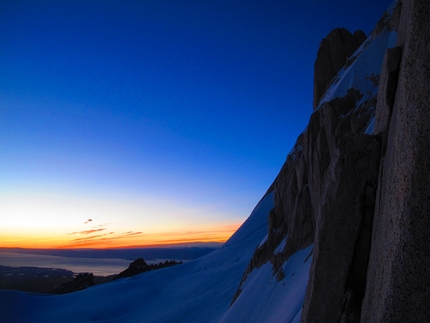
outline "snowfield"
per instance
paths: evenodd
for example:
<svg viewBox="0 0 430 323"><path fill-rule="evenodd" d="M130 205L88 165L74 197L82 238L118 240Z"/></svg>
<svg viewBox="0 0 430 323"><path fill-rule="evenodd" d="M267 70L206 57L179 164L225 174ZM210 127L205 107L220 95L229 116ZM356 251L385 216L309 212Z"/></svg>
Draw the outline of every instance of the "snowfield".
<svg viewBox="0 0 430 323"><path fill-rule="evenodd" d="M300 251L291 257L283 267L286 278L279 282L273 277L271 265L267 264L252 272L243 287L243 291L231 308L229 307L246 267L256 248L267 233L267 223L268 215L273 206L273 192L263 198L247 220L231 238L219 249L197 260L177 266L149 272L94 287L78 292L62 295L41 295L11 291L0 291L0 305L1 321L10 323L27 322L63 322L242 322L249 322L258 317L258 322L291 322L299 320L304 298L311 260L308 256L313 246Z"/></svg>
<svg viewBox="0 0 430 323"><path fill-rule="evenodd" d="M290 257L282 267L285 277L284 279L278 282L276 277L273 276L272 267L272 263L267 263L255 270L248 276L241 293L233 305L223 316L218 322L300 322L301 312L305 297L311 261L312 244L308 247L299 251Z"/></svg>
<svg viewBox="0 0 430 323"><path fill-rule="evenodd" d="M227 311L240 282L243 273L257 245L267 233L267 220L269 211L273 208L273 194L268 194L260 202L247 220L235 234L219 249L197 260L177 266L145 273L132 277L97 286L75 293L51 296L0 290L0 310L2 322L112 322L204 322L215 321Z"/></svg>

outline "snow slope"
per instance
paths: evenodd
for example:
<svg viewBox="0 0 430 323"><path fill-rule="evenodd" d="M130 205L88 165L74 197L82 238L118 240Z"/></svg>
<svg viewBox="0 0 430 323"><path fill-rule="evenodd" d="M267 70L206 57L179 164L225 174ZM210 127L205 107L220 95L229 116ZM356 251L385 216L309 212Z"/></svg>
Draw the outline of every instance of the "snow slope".
<svg viewBox="0 0 430 323"><path fill-rule="evenodd" d="M313 244L308 247L297 252L293 255L283 264L282 269L286 277L278 282L276 277L273 276L272 265L270 262L251 272L242 288L242 292L231 308L227 311L219 321L219 323L234 322L300 322L300 318L305 296L311 262L311 256Z"/></svg>
<svg viewBox="0 0 430 323"><path fill-rule="evenodd" d="M0 322L63 322L207 322L218 319L227 311L246 267L256 247L266 234L268 214L273 207L273 194L268 194L260 202L250 216L234 235L219 249L197 260L177 266L145 273L129 278L123 279L71 294L49 296L10 291L0 291Z"/></svg>

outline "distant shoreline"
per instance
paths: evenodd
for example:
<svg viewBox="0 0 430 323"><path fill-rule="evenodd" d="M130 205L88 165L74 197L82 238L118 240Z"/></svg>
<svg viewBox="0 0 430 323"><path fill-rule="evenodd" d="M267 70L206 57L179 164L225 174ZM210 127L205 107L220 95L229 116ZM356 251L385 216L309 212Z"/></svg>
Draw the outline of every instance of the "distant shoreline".
<svg viewBox="0 0 430 323"><path fill-rule="evenodd" d="M148 264L158 263L167 260L173 260L187 262L198 258L215 250L215 248L203 247L187 247L185 248L150 248L128 249L31 249L9 248L0 248L0 265L15 267L24 267L55 268L69 270L75 273L90 272L97 276L107 276L118 273L126 269L131 262L138 258L144 258Z"/></svg>
<svg viewBox="0 0 430 323"><path fill-rule="evenodd" d="M20 267L31 267L55 269L67 270L73 273L90 272L98 276L108 276L119 272L127 268L130 261L124 259L112 258L82 258L62 256L42 255L26 253L8 252L0 250L0 265L17 268Z"/></svg>
<svg viewBox="0 0 430 323"><path fill-rule="evenodd" d="M0 252L9 252L29 254L40 255L59 256L71 258L115 258L133 261L137 258L142 257L146 260L167 259L172 259L178 257L187 260L192 260L204 255L219 248L223 244L219 243L212 243L210 244L204 244L197 246L186 246L164 247L150 247L128 248L100 249L93 249L89 248L81 249L53 249L19 248L10 248L0 247Z"/></svg>
<svg viewBox="0 0 430 323"><path fill-rule="evenodd" d="M75 273L69 270L54 268L47 268L23 266L17 267L0 265L0 289L22 291L22 292L45 293L49 293L63 284L72 281ZM108 276L94 276L94 280L95 284L99 284L111 281L114 275L110 275Z"/></svg>

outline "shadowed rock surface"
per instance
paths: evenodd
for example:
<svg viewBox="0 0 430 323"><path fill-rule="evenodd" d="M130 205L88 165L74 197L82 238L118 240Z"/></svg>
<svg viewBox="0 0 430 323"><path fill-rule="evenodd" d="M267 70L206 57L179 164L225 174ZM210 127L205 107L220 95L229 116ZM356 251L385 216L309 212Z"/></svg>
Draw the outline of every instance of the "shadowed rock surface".
<svg viewBox="0 0 430 323"><path fill-rule="evenodd" d="M76 275L75 274L73 281L62 284L61 286L55 289L50 293L54 294L64 294L79 291L85 289L89 287L94 286L94 277L92 273L81 273Z"/></svg>
<svg viewBox="0 0 430 323"><path fill-rule="evenodd" d="M30 267L13 267L0 265L0 289L19 290L19 291L43 293L48 293L59 286L73 279L73 272L65 269Z"/></svg>
<svg viewBox="0 0 430 323"><path fill-rule="evenodd" d="M270 213L268 224L268 239L258 247L245 272L236 297L240 294L241 286L252 270L268 262L272 263L273 272L280 281L283 275L281 267L289 257L297 251L315 243L309 288L315 301L310 304L310 314L315 305L313 317L340 318L342 311L341 303L346 293L353 291L360 294L361 300L364 295L365 274L370 240L370 224L372 220L380 151L380 136L371 136L362 134L372 117L371 108L376 102L374 97L357 104L364 97L358 90L350 89L345 97L326 102L312 115L307 129L299 138L276 179L269 190L274 190L275 207ZM338 284L322 285L319 280L336 280ZM275 252L283 239L286 240L284 248ZM347 272L353 266L354 273ZM348 113L349 117L340 118ZM339 267L339 271L331 270Z"/></svg>
<svg viewBox="0 0 430 323"><path fill-rule="evenodd" d="M395 53L395 65L391 63L393 53L387 53L387 63L382 69L388 81L386 87L381 89L381 95L390 99L378 101L377 110L392 108L392 112L379 119L377 129L381 130L387 140L386 150L382 159L378 180L378 190L367 283L362 315L363 322L430 322L430 244L428 236L430 225L429 187L430 175L430 59L430 3L426 0L412 0L403 2L400 21L397 53ZM390 86L390 81L398 75L397 85L395 91ZM401 51L399 72L392 74L393 66L396 66Z"/></svg>
<svg viewBox="0 0 430 323"><path fill-rule="evenodd" d="M328 88L330 82L333 78L348 61L350 57L367 38L364 32L360 30L355 31L353 34L345 28L336 28L329 33L321 42L317 53L317 57L314 66L314 90L313 109L316 109L322 97Z"/></svg>

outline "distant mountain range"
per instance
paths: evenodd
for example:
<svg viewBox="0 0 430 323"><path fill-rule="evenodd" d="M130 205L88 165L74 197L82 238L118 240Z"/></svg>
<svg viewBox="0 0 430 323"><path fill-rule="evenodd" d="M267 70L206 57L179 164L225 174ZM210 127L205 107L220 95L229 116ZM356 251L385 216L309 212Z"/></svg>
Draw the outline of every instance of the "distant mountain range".
<svg viewBox="0 0 430 323"><path fill-rule="evenodd" d="M15 248L0 248L0 251L28 254L55 256L73 258L115 258L129 260L134 260L140 257L142 257L147 260L166 259L173 259L192 260L200 257L218 248L223 244L220 243L209 243L196 246L185 246L179 245L176 247L138 248L97 249L37 249Z"/></svg>

